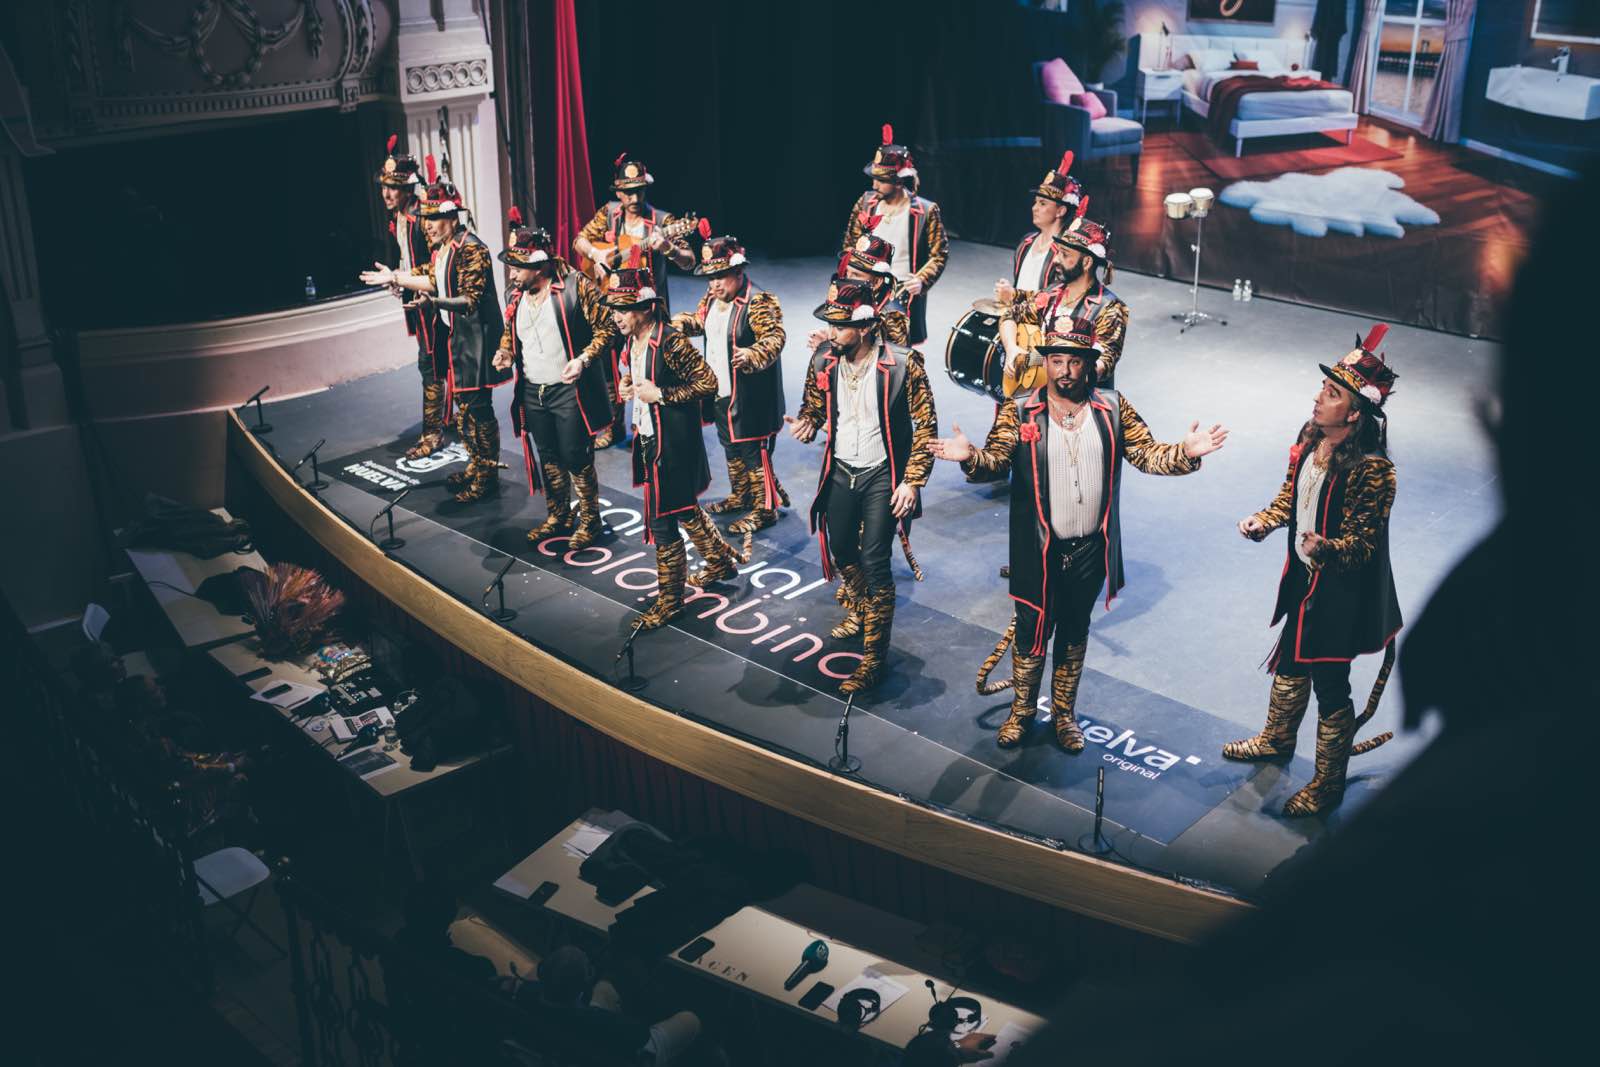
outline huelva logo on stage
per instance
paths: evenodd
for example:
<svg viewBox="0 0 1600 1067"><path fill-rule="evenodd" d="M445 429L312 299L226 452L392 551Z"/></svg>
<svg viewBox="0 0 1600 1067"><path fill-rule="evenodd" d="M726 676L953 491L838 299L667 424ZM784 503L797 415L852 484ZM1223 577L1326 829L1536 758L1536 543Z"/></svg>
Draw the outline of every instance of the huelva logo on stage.
<svg viewBox="0 0 1600 1067"><path fill-rule="evenodd" d="M1193 755L1181 756L1151 743L1141 741L1133 730L1099 723L1085 717L1079 717L1078 722L1087 742L1102 746L1105 750L1101 759L1122 769L1152 780L1181 763L1196 766L1202 763L1201 758ZM1050 697L1048 693L1039 698L1038 706L1043 716L1047 718L1050 711Z"/></svg>

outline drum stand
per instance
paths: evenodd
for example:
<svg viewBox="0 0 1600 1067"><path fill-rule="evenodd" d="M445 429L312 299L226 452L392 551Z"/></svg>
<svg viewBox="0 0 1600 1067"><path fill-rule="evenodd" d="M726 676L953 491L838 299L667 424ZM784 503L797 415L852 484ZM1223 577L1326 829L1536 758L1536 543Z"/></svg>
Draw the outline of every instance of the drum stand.
<svg viewBox="0 0 1600 1067"><path fill-rule="evenodd" d="M1197 230L1195 240L1190 246L1194 256L1194 267L1191 309L1186 312L1173 314L1171 319L1181 322L1180 334L1185 333L1189 328L1208 322L1213 322L1226 327L1227 320L1198 309L1200 259L1203 235L1203 222L1209 210L1191 209L1184 212L1196 219ZM1169 205L1169 216L1173 210Z"/></svg>

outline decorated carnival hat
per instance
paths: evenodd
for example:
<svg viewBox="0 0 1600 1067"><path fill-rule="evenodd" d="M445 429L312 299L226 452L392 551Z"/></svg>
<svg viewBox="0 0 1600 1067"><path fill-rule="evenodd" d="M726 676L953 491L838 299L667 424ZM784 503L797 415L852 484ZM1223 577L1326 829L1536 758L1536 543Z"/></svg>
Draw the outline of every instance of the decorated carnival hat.
<svg viewBox="0 0 1600 1067"><path fill-rule="evenodd" d="M519 208L513 205L508 211L509 231L505 250L498 255L499 260L510 267L529 268L551 265L554 258L554 240L547 230L537 226L527 228Z"/></svg>
<svg viewBox="0 0 1600 1067"><path fill-rule="evenodd" d="M602 295L602 304L614 310L630 310L642 308L659 301L653 273L646 258L642 254L642 246L636 245L629 250L628 264L606 274Z"/></svg>
<svg viewBox="0 0 1600 1067"><path fill-rule="evenodd" d="M875 302L873 282L868 281L836 277L831 280L825 301L814 310L814 316L823 321L837 325L852 326L866 326L878 320L879 314Z"/></svg>
<svg viewBox="0 0 1600 1067"><path fill-rule="evenodd" d="M455 217L465 211L459 192L449 179L441 179L438 173L435 157L431 153L424 158L427 180L418 190L418 215L423 218Z"/></svg>
<svg viewBox="0 0 1600 1067"><path fill-rule="evenodd" d="M1098 359L1099 351L1096 347L1092 321L1083 319L1059 319L1039 344L1034 346L1034 350L1041 355L1062 354L1081 355L1092 360Z"/></svg>
<svg viewBox="0 0 1600 1067"><path fill-rule="evenodd" d="M1398 376L1387 364L1383 355L1376 350L1382 345L1389 328L1386 324L1380 323L1372 327L1365 339L1357 338L1356 347L1333 367L1318 364L1323 373L1331 380L1363 399L1375 414L1380 414Z"/></svg>
<svg viewBox="0 0 1600 1067"><path fill-rule="evenodd" d="M612 186L613 190L618 192L642 189L653 183L654 179L643 162L632 157L626 152L622 152L614 162L615 171Z"/></svg>
<svg viewBox="0 0 1600 1067"><path fill-rule="evenodd" d="M693 271L695 275L708 278L714 278L743 268L747 261L744 247L735 236L728 235L713 237L708 219L702 217L699 223L698 231L703 239L697 264Z"/></svg>
<svg viewBox="0 0 1600 1067"><path fill-rule="evenodd" d="M841 275L846 266L871 274L892 276L892 262L895 250L893 244L872 233L873 227L877 225L880 217L861 214L860 218L864 231L851 248L840 267Z"/></svg>
<svg viewBox="0 0 1600 1067"><path fill-rule="evenodd" d="M1095 222L1080 215L1064 230L1053 237L1053 241L1057 246L1076 249L1091 255L1102 264L1110 266L1109 239L1109 232L1102 224Z"/></svg>
<svg viewBox="0 0 1600 1067"><path fill-rule="evenodd" d="M918 176L909 148L893 143L893 130L891 125L885 123L882 127L882 144L878 147L872 162L864 168L864 173L875 179L890 181L901 181Z"/></svg>
<svg viewBox="0 0 1600 1067"><path fill-rule="evenodd" d="M386 143L386 157L375 180L382 185L399 188L408 188L414 185L418 179L419 164L409 153L396 151L399 136L391 134Z"/></svg>
<svg viewBox="0 0 1600 1067"><path fill-rule="evenodd" d="M1063 155L1057 167L1048 172L1040 184L1031 191L1033 195L1058 202L1077 209L1077 214L1081 216L1087 205L1087 197L1080 182L1069 173L1075 154L1069 149Z"/></svg>

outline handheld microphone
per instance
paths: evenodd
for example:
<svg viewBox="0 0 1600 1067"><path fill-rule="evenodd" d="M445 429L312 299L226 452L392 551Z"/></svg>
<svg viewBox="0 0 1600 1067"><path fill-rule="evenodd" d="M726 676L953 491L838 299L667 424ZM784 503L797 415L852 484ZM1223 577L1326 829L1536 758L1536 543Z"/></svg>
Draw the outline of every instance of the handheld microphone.
<svg viewBox="0 0 1600 1067"><path fill-rule="evenodd" d="M390 513L409 493L412 487L408 487L403 490L395 497L382 509L374 517L374 524L377 519Z"/></svg>
<svg viewBox="0 0 1600 1067"><path fill-rule="evenodd" d="M786 980L783 987L785 991L792 991L808 976L821 970L826 966L829 953L827 944L821 940L814 940L804 949L801 962Z"/></svg>

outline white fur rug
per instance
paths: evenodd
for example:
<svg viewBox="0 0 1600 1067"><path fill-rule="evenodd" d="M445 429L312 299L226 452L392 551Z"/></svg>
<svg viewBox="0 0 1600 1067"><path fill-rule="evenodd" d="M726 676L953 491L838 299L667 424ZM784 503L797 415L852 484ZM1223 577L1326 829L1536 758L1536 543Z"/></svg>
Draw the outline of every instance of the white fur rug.
<svg viewBox="0 0 1600 1067"><path fill-rule="evenodd" d="M1322 174L1288 173L1266 182L1244 181L1227 186L1220 195L1221 202L1248 210L1256 221L1271 225L1290 225L1300 236L1323 237L1330 231L1361 237L1369 234L1397 238L1405 236L1404 225L1438 225L1440 215L1400 191L1405 181L1393 174L1377 168L1348 167Z"/></svg>

